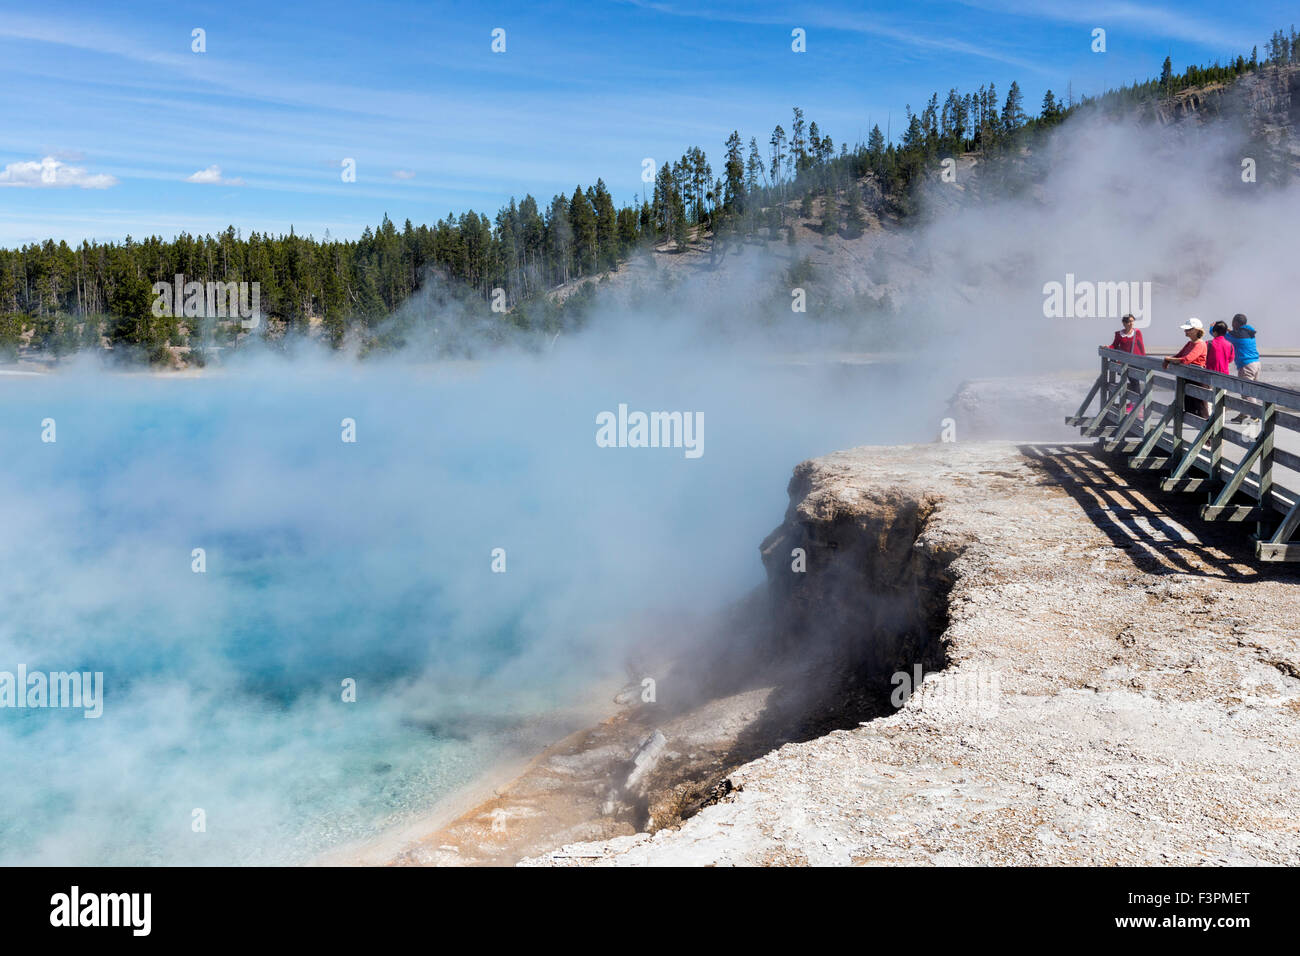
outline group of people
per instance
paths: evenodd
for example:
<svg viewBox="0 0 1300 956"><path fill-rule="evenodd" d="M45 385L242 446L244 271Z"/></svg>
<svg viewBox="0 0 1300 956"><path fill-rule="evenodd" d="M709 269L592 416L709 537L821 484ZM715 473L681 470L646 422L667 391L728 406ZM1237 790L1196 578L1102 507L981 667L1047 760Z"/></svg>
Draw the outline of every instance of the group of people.
<svg viewBox="0 0 1300 956"><path fill-rule="evenodd" d="M1210 338L1206 340L1206 331L1200 318L1191 318L1180 327L1189 341L1177 354L1163 358L1163 368L1168 369L1172 365L1194 366L1228 375L1235 364L1237 377L1257 382L1260 371L1260 358L1256 342L1256 332L1244 314L1238 313L1231 319L1231 329L1226 321L1216 321L1210 330ZM1146 355L1141 331L1135 327L1135 318L1126 314L1122 320L1123 328L1116 332L1110 348L1138 355ZM1188 396L1184 399L1184 409L1203 418L1209 418L1211 412L1208 401ZM1248 420L1252 417L1240 412L1231 420L1237 424ZM1130 380L1129 391L1138 391L1136 384ZM1254 405L1259 402L1247 399Z"/></svg>

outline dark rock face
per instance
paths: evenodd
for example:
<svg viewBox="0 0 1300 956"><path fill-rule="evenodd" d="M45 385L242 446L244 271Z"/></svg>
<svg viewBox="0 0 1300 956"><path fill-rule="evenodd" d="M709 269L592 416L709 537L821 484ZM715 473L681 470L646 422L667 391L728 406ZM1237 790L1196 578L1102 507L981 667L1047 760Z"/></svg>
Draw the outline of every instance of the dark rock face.
<svg viewBox="0 0 1300 956"><path fill-rule="evenodd" d="M1234 83L1218 83L1182 91L1143 108L1156 120L1164 124L1190 119L1207 120L1225 112L1240 112L1249 117L1254 125L1294 129L1300 116L1300 66L1262 68L1255 72L1245 74Z"/></svg>
<svg viewBox="0 0 1300 956"><path fill-rule="evenodd" d="M786 641L797 641L809 657L821 656L873 683L920 663L926 671L943 667L944 655L938 639L947 625L948 564L957 556L917 547L937 500L904 488L838 487L823 462L812 461L799 464L789 485L791 503L783 524L772 532L760 546L778 631ZM806 571L792 570L800 548L806 562Z"/></svg>
<svg viewBox="0 0 1300 956"><path fill-rule="evenodd" d="M1235 118L1242 122L1247 136L1268 151L1260 158L1287 164L1294 172L1300 170L1300 66L1267 67L1243 76L1233 84L1217 84L1181 92L1142 109L1146 117L1164 125L1184 122L1203 123L1222 118Z"/></svg>

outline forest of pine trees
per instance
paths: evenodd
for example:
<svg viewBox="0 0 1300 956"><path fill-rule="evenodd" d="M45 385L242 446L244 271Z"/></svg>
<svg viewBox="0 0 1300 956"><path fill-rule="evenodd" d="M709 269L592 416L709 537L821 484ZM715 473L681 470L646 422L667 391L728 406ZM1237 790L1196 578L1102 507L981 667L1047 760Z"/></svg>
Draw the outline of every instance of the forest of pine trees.
<svg viewBox="0 0 1300 956"><path fill-rule="evenodd" d="M134 359L170 362L170 347L190 348L192 360L203 361L202 343L182 319L152 315L152 284L182 274L186 281L258 282L261 309L277 333L303 332L314 319L335 348L354 336L362 339L411 296L431 270L455 284L469 306L491 316L488 305L499 288L510 311L492 318L516 327L555 330L565 321L564 310L544 295L562 283L608 272L645 244L680 250L708 235L714 248L731 240L794 241L793 218L814 219L813 198L822 197L819 231L857 236L865 225L861 181L868 180L897 214L910 213L913 182L935 158L1001 149L1017 142L1026 132L1054 125L1085 103L1121 106L1236 77L1262 67L1300 63L1300 36L1275 31L1262 61L1257 50L1226 65L1191 66L1177 76L1167 58L1160 77L1080 100L1047 91L1036 115L1029 115L1017 82L1001 97L993 82L969 92L934 93L918 113L907 107L900 142L889 142L876 124L865 143L839 146L796 106L788 130L778 124L763 144L732 131L716 173L703 148L691 147L676 161L659 165L650 197L618 208L602 179L541 205L529 194L490 217L472 211L418 227L407 220L400 229L387 217L355 241L237 232L233 225L220 234L81 244L47 241L0 252L0 358L13 359L22 344L55 356L105 346ZM230 344L239 336L236 322L216 330L216 342Z"/></svg>

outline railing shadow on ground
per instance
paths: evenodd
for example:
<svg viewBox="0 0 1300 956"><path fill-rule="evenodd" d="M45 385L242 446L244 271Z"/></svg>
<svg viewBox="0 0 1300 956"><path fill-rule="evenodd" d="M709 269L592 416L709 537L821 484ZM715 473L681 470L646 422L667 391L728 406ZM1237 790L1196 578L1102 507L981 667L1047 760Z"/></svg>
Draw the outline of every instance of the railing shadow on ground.
<svg viewBox="0 0 1300 956"><path fill-rule="evenodd" d="M1199 512L1204 496L1162 491L1160 473L1127 470L1123 466L1123 454L1105 454L1092 443L1061 443L1021 444L1017 449L1031 464L1073 498L1096 527L1106 534L1115 548L1123 550L1138 570L1153 574L1184 574L1219 577L1236 581L1300 580L1300 573L1281 564L1261 564L1255 560L1252 543L1234 526L1202 521Z"/></svg>

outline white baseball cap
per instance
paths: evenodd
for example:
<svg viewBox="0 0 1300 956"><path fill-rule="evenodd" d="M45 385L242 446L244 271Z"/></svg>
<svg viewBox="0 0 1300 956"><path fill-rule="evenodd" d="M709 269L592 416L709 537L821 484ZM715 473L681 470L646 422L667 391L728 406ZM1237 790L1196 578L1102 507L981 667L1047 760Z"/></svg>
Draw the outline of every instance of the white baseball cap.
<svg viewBox="0 0 1300 956"><path fill-rule="evenodd" d="M1198 329L1204 331L1204 326L1200 319L1194 317L1189 319L1187 323L1180 326L1182 330Z"/></svg>

